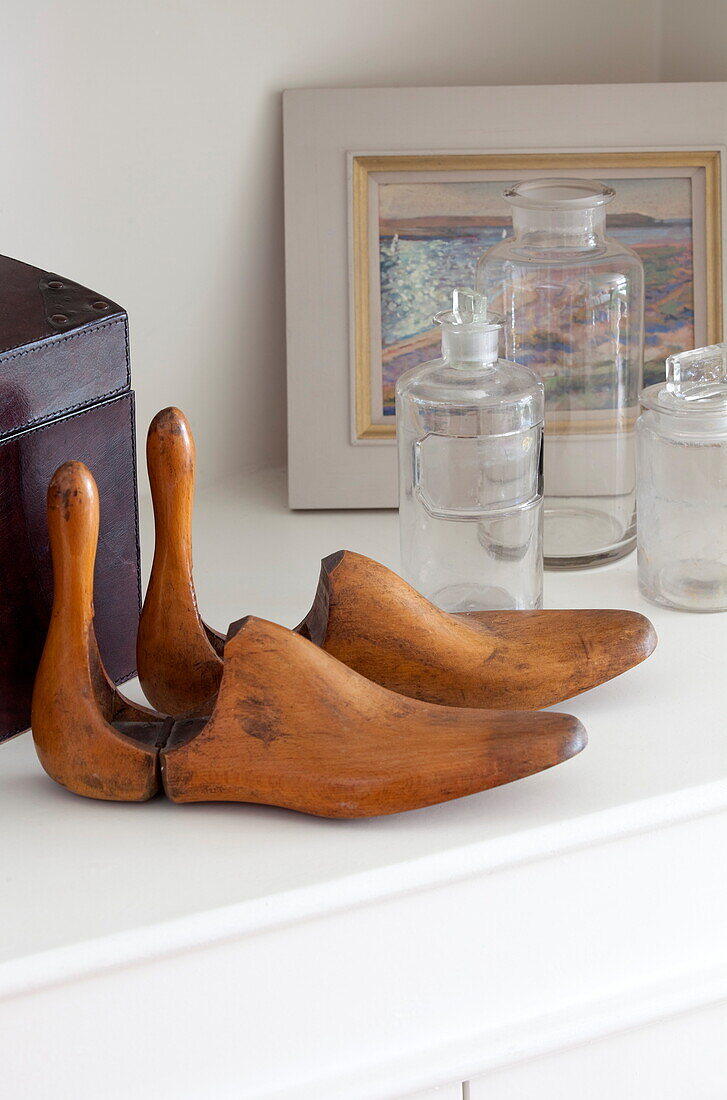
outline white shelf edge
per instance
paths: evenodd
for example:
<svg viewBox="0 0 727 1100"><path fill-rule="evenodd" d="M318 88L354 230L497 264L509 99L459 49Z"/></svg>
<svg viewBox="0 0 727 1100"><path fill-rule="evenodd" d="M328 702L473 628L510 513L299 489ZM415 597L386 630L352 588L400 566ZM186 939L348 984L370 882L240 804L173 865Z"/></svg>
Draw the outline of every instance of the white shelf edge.
<svg viewBox="0 0 727 1100"><path fill-rule="evenodd" d="M477 1032L453 1043L408 1052L399 1059L372 1067L369 1063L345 1073L298 1083L293 1090L285 1088L261 1094L258 1100L324 1100L344 1096L349 1100L378 1100L452 1081L474 1080L491 1072L551 1054L560 1053L609 1036L656 1024L667 1019L727 1002L727 962L721 962L707 972L678 974L665 981L643 988L635 988L613 998L578 1002L559 1012L508 1025L500 1029Z"/></svg>
<svg viewBox="0 0 727 1100"><path fill-rule="evenodd" d="M504 837L340 878L329 882L206 911L17 958L0 964L0 1001L106 971L219 943L450 883L489 874L672 825L727 810L727 779L689 788Z"/></svg>

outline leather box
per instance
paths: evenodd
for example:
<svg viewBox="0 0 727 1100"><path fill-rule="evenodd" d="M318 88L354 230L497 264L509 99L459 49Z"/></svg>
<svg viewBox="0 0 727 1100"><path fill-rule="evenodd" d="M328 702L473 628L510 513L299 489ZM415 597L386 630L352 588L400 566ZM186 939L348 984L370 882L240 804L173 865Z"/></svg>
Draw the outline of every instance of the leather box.
<svg viewBox="0 0 727 1100"><path fill-rule="evenodd" d="M47 485L55 469L67 459L80 459L89 467L98 483L101 503L100 535L95 571L95 619L98 642L106 668L117 683L135 673L135 642L140 606L138 518L134 428L134 397L131 389L127 315L122 308L101 295L61 276L0 256L0 741L28 728L33 681L50 614L53 584L45 514Z"/></svg>

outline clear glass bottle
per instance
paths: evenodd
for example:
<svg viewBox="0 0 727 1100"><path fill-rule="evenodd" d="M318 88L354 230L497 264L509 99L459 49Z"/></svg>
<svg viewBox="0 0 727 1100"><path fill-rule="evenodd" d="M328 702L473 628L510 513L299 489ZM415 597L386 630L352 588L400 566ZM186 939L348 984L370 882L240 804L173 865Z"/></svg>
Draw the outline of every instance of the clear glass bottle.
<svg viewBox="0 0 727 1100"><path fill-rule="evenodd" d="M578 568L620 558L635 546L635 464L634 431L642 380L644 291L643 266L636 253L605 235L606 206L614 196L613 190L596 181L581 179L546 179L521 182L504 191L512 210L514 235L490 247L478 264L476 287L505 318L505 357L534 369L546 386L544 463L544 551L546 568Z"/></svg>
<svg viewBox="0 0 727 1100"><path fill-rule="evenodd" d="M417 366L401 376L395 389L400 480L400 531L404 575L414 587L446 611L465 611L505 608L532 609L542 606L542 444L544 388L532 370L497 358L502 319L487 312L487 299L469 290L455 290L452 310L435 315L442 332L442 358Z"/></svg>
<svg viewBox="0 0 727 1100"><path fill-rule="evenodd" d="M719 344L672 356L667 359L666 383L648 387L641 395L642 412L637 423L638 484L638 573L640 589L647 598L659 604L691 611L727 611L727 344Z"/></svg>

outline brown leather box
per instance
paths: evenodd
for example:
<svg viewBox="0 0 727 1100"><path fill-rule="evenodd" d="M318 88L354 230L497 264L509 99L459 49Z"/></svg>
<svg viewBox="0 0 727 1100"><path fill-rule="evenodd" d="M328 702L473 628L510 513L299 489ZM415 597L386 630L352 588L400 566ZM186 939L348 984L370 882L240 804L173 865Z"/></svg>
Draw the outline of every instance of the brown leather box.
<svg viewBox="0 0 727 1100"><path fill-rule="evenodd" d="M140 606L138 522L134 429L134 398L131 390L127 316L122 307L64 277L0 256L0 741L29 727L32 686L50 613L53 586L45 514L46 487L55 469L67 459L80 459L89 467L98 483L101 502L101 526L95 576L96 631L105 667L118 683L135 672L135 640Z"/></svg>

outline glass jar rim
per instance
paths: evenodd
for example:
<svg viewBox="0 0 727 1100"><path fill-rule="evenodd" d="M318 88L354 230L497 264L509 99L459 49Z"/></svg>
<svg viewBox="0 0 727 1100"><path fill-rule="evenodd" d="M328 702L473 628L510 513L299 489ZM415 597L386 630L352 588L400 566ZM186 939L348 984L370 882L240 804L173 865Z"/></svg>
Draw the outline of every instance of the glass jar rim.
<svg viewBox="0 0 727 1100"><path fill-rule="evenodd" d="M512 206L531 209L556 210L579 210L602 206L611 202L615 195L615 191L601 182L591 179L569 178L541 178L520 181L505 189L504 197Z"/></svg>

